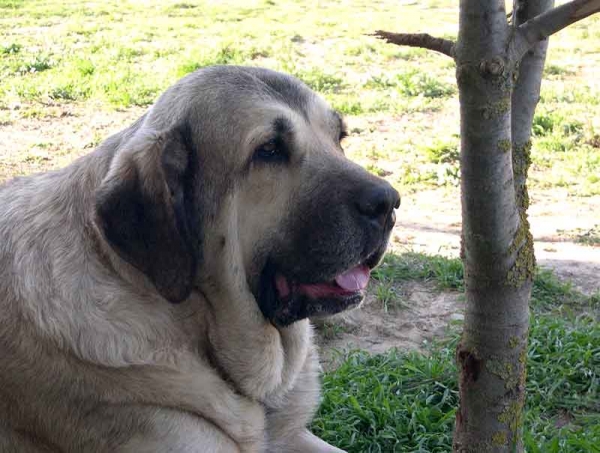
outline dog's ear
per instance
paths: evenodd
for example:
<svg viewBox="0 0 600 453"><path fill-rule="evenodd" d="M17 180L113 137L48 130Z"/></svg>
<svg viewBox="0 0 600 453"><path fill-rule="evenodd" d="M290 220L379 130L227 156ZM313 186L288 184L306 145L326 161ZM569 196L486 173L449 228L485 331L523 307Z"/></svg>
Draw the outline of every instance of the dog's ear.
<svg viewBox="0 0 600 453"><path fill-rule="evenodd" d="M199 226L196 222L196 215L189 213L193 195L195 149L189 134L189 128L181 127L163 134L145 130L139 131L117 150L107 174L96 193L96 221L106 239L119 256L145 274L153 283L160 294L172 303L178 303L187 298L191 292L199 258L200 246Z"/></svg>

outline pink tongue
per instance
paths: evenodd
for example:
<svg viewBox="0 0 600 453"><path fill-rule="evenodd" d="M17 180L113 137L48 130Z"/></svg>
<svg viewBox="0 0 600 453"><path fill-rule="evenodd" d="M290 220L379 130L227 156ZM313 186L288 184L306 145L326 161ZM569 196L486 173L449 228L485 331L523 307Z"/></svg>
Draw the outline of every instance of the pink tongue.
<svg viewBox="0 0 600 453"><path fill-rule="evenodd" d="M363 265L359 265L339 275L335 278L335 282L343 289L349 291L355 291L365 289L368 283L370 275L370 270L367 266Z"/></svg>

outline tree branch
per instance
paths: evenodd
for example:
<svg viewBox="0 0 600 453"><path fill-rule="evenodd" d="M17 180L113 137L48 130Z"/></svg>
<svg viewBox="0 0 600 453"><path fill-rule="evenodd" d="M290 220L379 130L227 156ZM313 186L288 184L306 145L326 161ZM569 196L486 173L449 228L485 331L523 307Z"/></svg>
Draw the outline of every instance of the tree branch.
<svg viewBox="0 0 600 453"><path fill-rule="evenodd" d="M402 46L418 47L439 52L455 59L455 44L453 41L441 38L434 37L425 33L413 33L409 34L386 32L388 31L377 30L372 36L385 40L386 42Z"/></svg>
<svg viewBox="0 0 600 453"><path fill-rule="evenodd" d="M531 135L533 120L536 108L540 98L540 92L544 67L549 39L537 42L522 58L518 69L518 77L514 83L511 106L513 169L514 183L517 202L522 214L522 222L526 217L526 212L528 205L528 196L526 184L527 180L527 171L530 164ZM520 4L515 19L517 27L525 23L531 18L537 17L547 11L553 10L555 0L514 0Z"/></svg>
<svg viewBox="0 0 600 453"><path fill-rule="evenodd" d="M600 0L572 0L566 4L556 7L537 16L529 20L518 27L509 47L508 55L511 62L516 63L537 43L546 39L553 34L574 23L600 11Z"/></svg>

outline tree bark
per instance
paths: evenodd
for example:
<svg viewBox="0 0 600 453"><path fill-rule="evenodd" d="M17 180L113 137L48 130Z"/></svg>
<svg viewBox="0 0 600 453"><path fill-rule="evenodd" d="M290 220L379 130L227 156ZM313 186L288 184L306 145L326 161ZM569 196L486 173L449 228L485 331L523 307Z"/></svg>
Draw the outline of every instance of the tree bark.
<svg viewBox="0 0 600 453"><path fill-rule="evenodd" d="M456 48L457 78L461 108L461 161L463 240L466 296L467 300L463 334L457 350L457 360L460 370L460 406L456 416L454 450L461 452L501 452L522 450L521 429L525 387L525 362L528 327L528 303L534 266L533 251L527 238L529 234L528 225L521 222L517 206L511 152L511 98L516 67L508 60L507 47L512 32L507 22L503 0L461 0L459 36Z"/></svg>
<svg viewBox="0 0 600 453"><path fill-rule="evenodd" d="M518 207L524 212L529 207L529 201L526 184L527 173L530 162L531 134L534 115L540 96L541 83L548 44L548 40L546 39L537 43L527 52L518 65L517 78L512 96L512 132L513 166ZM554 0L516 0L513 15L514 26L517 27L540 14L548 10L554 6Z"/></svg>
<svg viewBox="0 0 600 453"><path fill-rule="evenodd" d="M527 217L527 210L529 206L529 197L526 183L531 159L530 154L532 146L531 135L534 113L540 98L540 91L548 44L548 38L535 44L524 56L517 66L516 79L512 95L512 106L511 110L512 120L512 153L514 180L517 205L522 223L526 225L526 230L529 230L529 223ZM555 0L516 0L513 20L516 28L531 19L553 8ZM533 239L530 233L523 239L528 242L528 247L533 247Z"/></svg>
<svg viewBox="0 0 600 453"><path fill-rule="evenodd" d="M508 23L503 0L460 0L460 25L457 43L423 34L400 34L378 31L377 36L395 44L417 46L443 53L455 59L461 111L461 149L462 255L465 272L466 306L463 333L458 349L460 406L456 416L453 449L459 453L523 452L522 431L530 297L535 265L533 241L527 216L529 201L526 182L530 159L532 121L539 97L548 36L572 23L600 10L600 0L575 0L554 9L554 0L514 0L512 28Z"/></svg>

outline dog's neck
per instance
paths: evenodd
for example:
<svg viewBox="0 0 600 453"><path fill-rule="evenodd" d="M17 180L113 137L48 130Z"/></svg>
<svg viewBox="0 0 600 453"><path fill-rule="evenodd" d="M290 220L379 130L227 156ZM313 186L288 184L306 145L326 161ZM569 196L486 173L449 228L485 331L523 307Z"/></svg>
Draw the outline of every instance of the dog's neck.
<svg viewBox="0 0 600 453"><path fill-rule="evenodd" d="M213 359L223 373L236 384L242 393L260 401L267 401L272 393L290 387L304 363L311 345L311 330L308 320L302 320L285 327L276 327L264 316L249 286L239 242L236 236L236 218L230 219L218 227L227 239L223 241L219 238L208 238L205 242L204 262L201 271L203 275L201 287L210 308L212 320L209 324L209 341L214 352Z"/></svg>

